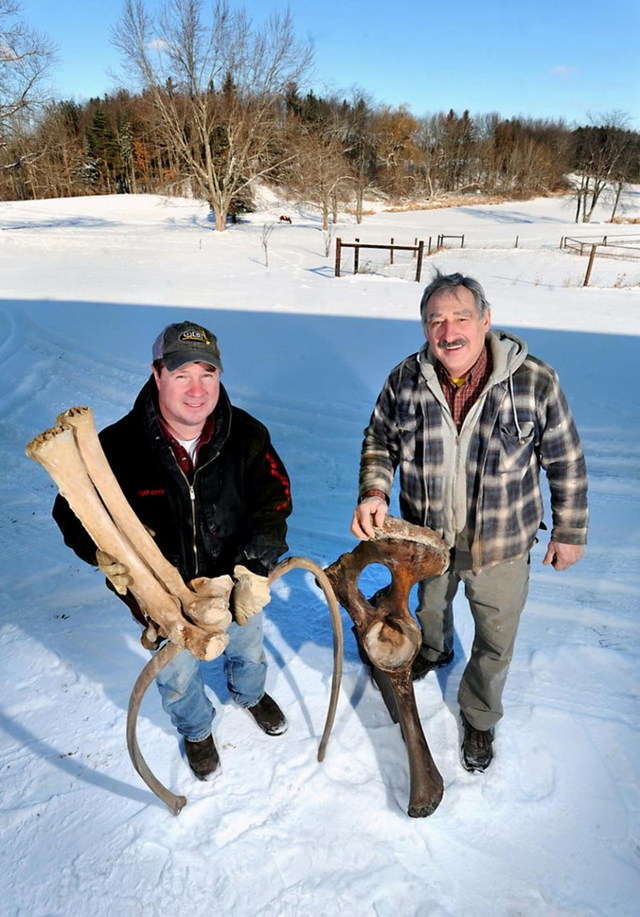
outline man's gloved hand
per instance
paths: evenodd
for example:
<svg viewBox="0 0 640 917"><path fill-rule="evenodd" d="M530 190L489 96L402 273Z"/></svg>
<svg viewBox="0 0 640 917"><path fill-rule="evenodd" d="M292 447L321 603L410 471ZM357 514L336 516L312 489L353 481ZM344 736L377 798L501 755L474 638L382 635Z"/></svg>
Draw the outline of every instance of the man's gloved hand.
<svg viewBox="0 0 640 917"><path fill-rule="evenodd" d="M133 580L129 572L129 568L120 562L111 555L99 549L96 551L96 560L98 568L112 585L118 594L125 595L132 584Z"/></svg>
<svg viewBox="0 0 640 917"><path fill-rule="evenodd" d="M267 577L255 574L242 565L235 565L233 573L235 584L231 596L231 602L234 620L238 624L242 626L246 625L249 619L260 611L270 600L270 591Z"/></svg>

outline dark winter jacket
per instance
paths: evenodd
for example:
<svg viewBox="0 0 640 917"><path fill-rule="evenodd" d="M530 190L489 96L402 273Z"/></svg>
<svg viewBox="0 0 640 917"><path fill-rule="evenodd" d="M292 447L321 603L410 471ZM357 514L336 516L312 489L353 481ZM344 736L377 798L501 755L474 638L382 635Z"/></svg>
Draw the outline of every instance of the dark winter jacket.
<svg viewBox="0 0 640 917"><path fill-rule="evenodd" d="M158 419L156 386L152 376L139 394L130 413L101 432L100 438L103 449L128 501L141 522L151 530L161 551L187 581L197 576L211 577L232 572L234 565L240 563L259 575L268 574L286 549L286 519L292 510L287 472L272 445L266 427L246 412L231 405L225 390L221 385L219 402L213 413L214 427L210 441L202 445L191 484L179 465ZM85 562L96 565L96 547L64 499L59 496L54 503L53 514L66 542Z"/></svg>

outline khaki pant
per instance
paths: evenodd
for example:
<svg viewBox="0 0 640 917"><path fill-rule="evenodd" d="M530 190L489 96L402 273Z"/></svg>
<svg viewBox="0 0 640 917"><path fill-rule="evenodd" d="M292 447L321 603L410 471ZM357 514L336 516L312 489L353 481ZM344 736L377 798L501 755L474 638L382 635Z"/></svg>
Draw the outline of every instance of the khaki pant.
<svg viewBox="0 0 640 917"><path fill-rule="evenodd" d="M442 575L428 578L419 584L419 605L416 613L423 632L422 654L432 662L453 649L453 601L460 582L464 583L465 592L475 624L475 633L469 660L463 674L458 693L460 708L470 723L477 729L486 730L494 726L503 714L502 695L512 656L521 613L527 599L530 567L528 555L501 563L474 574L470 568L471 560L468 552L452 549L450 568Z"/></svg>

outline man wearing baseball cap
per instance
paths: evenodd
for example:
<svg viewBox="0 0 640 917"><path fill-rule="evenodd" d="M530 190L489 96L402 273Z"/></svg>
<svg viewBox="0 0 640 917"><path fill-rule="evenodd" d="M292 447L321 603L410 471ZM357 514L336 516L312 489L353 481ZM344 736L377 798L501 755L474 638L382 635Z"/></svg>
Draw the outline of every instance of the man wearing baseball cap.
<svg viewBox="0 0 640 917"><path fill-rule="evenodd" d="M99 434L103 449L126 497L139 519L152 533L160 549L187 582L196 577L232 576L234 583L229 602L233 620L228 630L229 642L223 657L228 688L235 703L246 709L265 734L278 735L286 730L286 719L275 701L265 692L266 662L263 646L263 607L270 601L268 575L286 549L286 519L291 511L289 479L264 425L244 411L232 405L220 380L222 361L216 336L199 323L185 321L165 326L152 347L152 375L137 396L132 411ZM164 707L185 743L186 757L196 778L204 780L216 770L220 759L211 733L215 710L206 694L198 660L184 649L158 675L157 682ZM143 626L147 623L127 587L132 583L127 567L99 551L61 496L56 499L53 513L67 544L86 562L97 565Z"/></svg>

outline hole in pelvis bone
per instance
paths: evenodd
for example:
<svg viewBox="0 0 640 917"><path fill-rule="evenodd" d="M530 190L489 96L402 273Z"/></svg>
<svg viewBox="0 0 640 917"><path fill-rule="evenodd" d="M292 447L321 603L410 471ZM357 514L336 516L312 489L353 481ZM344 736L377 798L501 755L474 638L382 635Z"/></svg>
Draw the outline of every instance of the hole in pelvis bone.
<svg viewBox="0 0 640 917"><path fill-rule="evenodd" d="M358 580L358 587L363 596L370 601L380 590L384 589L390 585L392 580L391 574L387 567L382 564L374 563L365 567L362 571Z"/></svg>

